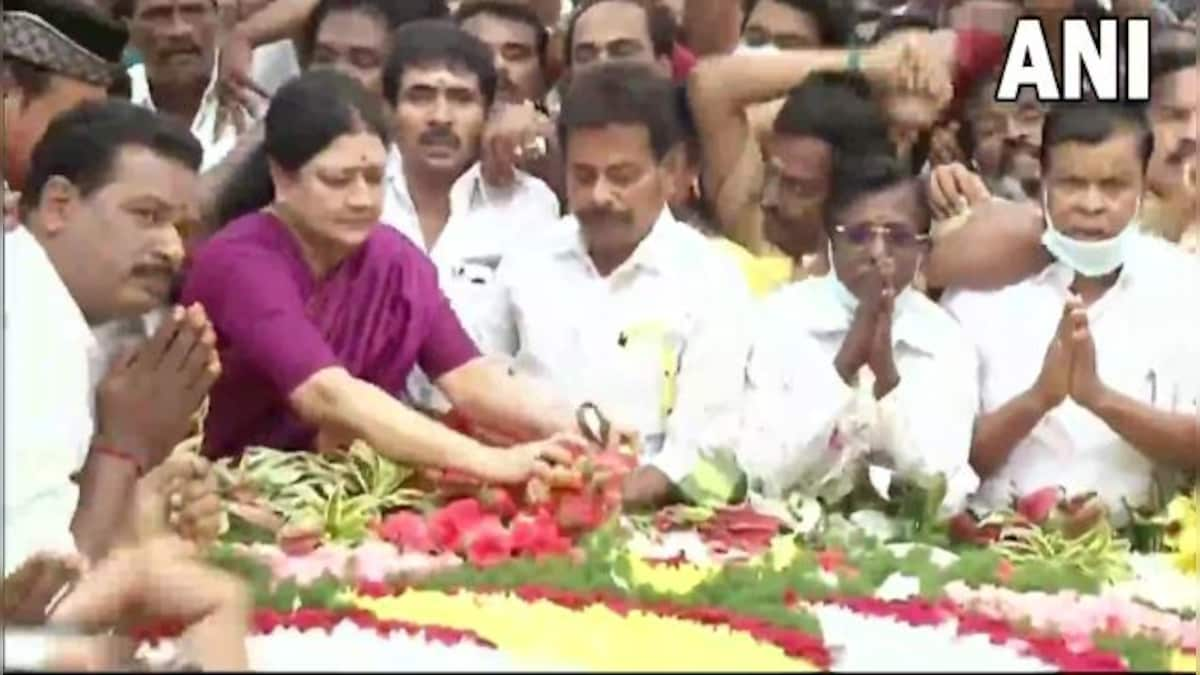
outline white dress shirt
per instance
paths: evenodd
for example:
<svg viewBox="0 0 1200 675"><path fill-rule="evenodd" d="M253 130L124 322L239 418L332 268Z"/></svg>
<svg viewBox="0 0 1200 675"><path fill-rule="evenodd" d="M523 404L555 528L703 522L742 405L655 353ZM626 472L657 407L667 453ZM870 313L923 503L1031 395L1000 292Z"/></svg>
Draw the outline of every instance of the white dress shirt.
<svg viewBox="0 0 1200 675"><path fill-rule="evenodd" d="M201 143L203 150L201 173L217 165L235 146L237 139L237 131L231 121L224 122L219 130L217 127L220 105L216 90L217 76L217 60L214 58L213 75L202 97L201 103L190 125L191 134ZM127 73L131 80L130 103L153 110L157 110L152 98L145 65L140 63L128 68Z"/></svg>
<svg viewBox="0 0 1200 675"><path fill-rule="evenodd" d="M710 422L739 414L743 361L748 344L744 314L752 304L748 286L737 265L697 231L675 220L666 208L631 256L607 277L601 277L587 253L573 216L527 240L505 257L498 271L493 300L477 330L484 353L512 356L516 372L549 382L570 406L592 401L614 420L640 431L647 460L677 483L690 474L703 449L701 439Z"/></svg>
<svg viewBox="0 0 1200 675"><path fill-rule="evenodd" d="M431 248L426 242L404 173L402 156L394 144L389 151L385 180L385 198L381 221L399 230L431 258L438 270L439 283L465 328L478 341L479 336L470 331L480 322L480 313L489 301L489 289L501 260L510 248L527 240L534 231L558 225L560 209L557 197L542 180L517 170L515 183L505 190L489 186L483 178L479 163L473 164L452 186L450 192L450 217ZM418 368L409 379L408 393L418 404L444 412L449 406Z"/></svg>
<svg viewBox="0 0 1200 675"><path fill-rule="evenodd" d="M19 227L4 236L4 484L4 568L6 576L36 551L73 552L75 546L69 527L78 502L78 488L68 477L83 464L93 431L91 378L88 354L98 346L88 324L39 243L26 229Z"/></svg>
<svg viewBox="0 0 1200 675"><path fill-rule="evenodd" d="M1086 310L1095 346L1099 378L1109 387L1161 410L1197 415L1200 377L1200 260L1151 237L1139 234L1115 285ZM1155 463L1114 432L1106 423L1069 398L1046 415L1016 447L1000 470L985 481L978 498L985 507L1007 506L1013 493L1024 494L1045 486L1062 485L1070 495L1096 490L1115 514L1123 514L1122 497L1136 506L1147 502L1155 479L1169 480L1183 472L1176 469L1157 470ZM980 360L981 412L991 413L1035 384L1070 290L1075 273L1059 262L1034 277L1003 289L989 292L959 291L948 293L942 302L960 321L976 345Z"/></svg>
<svg viewBox="0 0 1200 675"><path fill-rule="evenodd" d="M456 180L450 189L450 216L432 247L428 246L405 178L402 155L394 144L387 159L385 200L381 220L404 234L432 259L438 269L440 285L466 326L473 323L471 315L479 303L487 301L487 287L492 281L501 259L510 248L525 241L533 230L557 225L560 217L559 201L551 189L539 179L518 170L513 186L503 189L489 186L482 176L479 162L475 163Z"/></svg>
<svg viewBox="0 0 1200 675"><path fill-rule="evenodd" d="M851 386L844 382L832 363L852 325L853 310L837 298L830 275L787 285L760 302L746 374L745 412L738 452L739 462L766 495L779 496L793 488L815 488L854 459L872 452L889 456L894 469L902 475L945 473L948 489L944 510L957 510L980 483L968 463L978 395L975 357L970 341L951 316L919 292L910 289L897 297L892 334L894 358L901 382L881 400L874 397L874 375L865 364Z"/></svg>

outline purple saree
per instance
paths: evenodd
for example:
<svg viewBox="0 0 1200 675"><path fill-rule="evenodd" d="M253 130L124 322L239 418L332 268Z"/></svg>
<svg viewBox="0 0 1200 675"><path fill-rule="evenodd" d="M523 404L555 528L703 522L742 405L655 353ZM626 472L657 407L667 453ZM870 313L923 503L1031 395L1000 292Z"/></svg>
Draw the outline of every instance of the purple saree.
<svg viewBox="0 0 1200 675"><path fill-rule="evenodd" d="M434 379L479 355L439 288L434 264L399 232L378 224L363 245L323 279L317 280L303 259L298 244L282 222L268 213L255 213L238 218L198 249L187 272L182 301L202 303L215 327L223 371L211 393L205 428L205 454L212 458L241 454L246 446L263 445L280 449L309 449L316 431L297 417L287 401L293 391L320 370L337 366L396 395L402 393L410 371L417 364Z"/></svg>

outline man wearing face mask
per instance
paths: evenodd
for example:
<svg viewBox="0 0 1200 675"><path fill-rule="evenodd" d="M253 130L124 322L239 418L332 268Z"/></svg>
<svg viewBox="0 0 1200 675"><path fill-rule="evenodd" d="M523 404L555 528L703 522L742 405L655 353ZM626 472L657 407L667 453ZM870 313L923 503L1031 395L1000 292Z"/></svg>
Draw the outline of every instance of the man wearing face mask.
<svg viewBox="0 0 1200 675"><path fill-rule="evenodd" d="M479 331L481 352L512 358L516 372L549 381L573 405L591 401L641 438L642 467L625 482L625 499L631 505L656 504L673 498L697 465L700 436L712 420L729 420L741 396L744 312L752 300L740 269L696 230L676 220L667 205L676 185L683 147L671 82L642 64L610 63L587 68L572 80L559 119L559 132L566 159L568 200L571 215L506 255L497 274L494 300Z"/></svg>
<svg viewBox="0 0 1200 675"><path fill-rule="evenodd" d="M761 307L746 371L747 398L738 450L739 462L765 494L782 496L794 488L836 498L826 491L848 485L845 458L868 456L867 460L912 477L943 472L948 482L947 510L957 510L979 482L967 463L978 394L975 357L971 343L953 318L911 286L930 243L930 215L919 179L908 174L893 156L842 157L836 164L825 220L831 250L832 274L791 284L768 298Z"/></svg>
<svg viewBox="0 0 1200 675"><path fill-rule="evenodd" d="M996 292L952 291L944 302L975 341L981 360L981 418L977 424L971 453L972 465L985 481L978 498L990 508L1006 504L1013 493L1025 494L1045 486L1061 485L1070 496L1095 491L1120 520L1123 499L1136 506L1148 503L1154 483L1200 466L1200 427L1197 414L1200 391L1200 358L1195 337L1200 329L1200 314L1179 308L1200 306L1200 266L1182 252L1152 245L1136 224L1153 142L1143 111L1127 104L1084 103L1056 106L1045 119L1042 144L1043 203L1046 225L1042 241L1056 262L1031 278Z"/></svg>

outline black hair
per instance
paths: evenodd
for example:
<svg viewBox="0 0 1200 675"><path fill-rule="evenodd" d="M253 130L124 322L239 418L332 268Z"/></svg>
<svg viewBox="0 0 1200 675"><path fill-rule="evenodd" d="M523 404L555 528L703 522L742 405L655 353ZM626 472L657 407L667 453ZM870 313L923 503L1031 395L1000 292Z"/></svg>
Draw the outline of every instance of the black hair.
<svg viewBox="0 0 1200 675"><path fill-rule="evenodd" d="M591 8L606 2L621 2L639 7L643 10L646 18L646 30L651 42L654 58L671 57L675 46L675 27L673 22L665 22L658 18L659 13L648 0L584 0L576 8L568 20L565 36L565 60L568 67L573 64L573 48L576 25L581 17Z"/></svg>
<svg viewBox="0 0 1200 675"><path fill-rule="evenodd" d="M1150 67L1150 80L1152 84L1161 78L1180 71L1196 67L1198 62L1198 55L1196 49L1160 48L1151 52Z"/></svg>
<svg viewBox="0 0 1200 675"><path fill-rule="evenodd" d="M563 99L558 120L558 130L561 146L566 149L569 132L580 129L599 128L611 125L641 125L647 129L655 158L660 161L683 140L676 88L669 79L659 74L646 64L620 61L601 64L587 69L572 78Z"/></svg>
<svg viewBox="0 0 1200 675"><path fill-rule="evenodd" d="M536 48L540 65L543 69L546 67L549 54L549 32L538 16L531 7L500 0L479 0L461 6L454 16L455 22L460 26L468 20L480 15L489 15L509 21L525 25L534 31Z"/></svg>
<svg viewBox="0 0 1200 675"><path fill-rule="evenodd" d="M1050 153L1055 146L1071 142L1093 145L1102 143L1119 133L1133 131L1138 135L1139 152L1145 168L1153 152L1154 143L1144 104L1129 102L1103 102L1087 100L1079 102L1060 103L1052 105L1043 122L1041 153L1040 159L1043 169L1047 168Z"/></svg>
<svg viewBox="0 0 1200 675"><path fill-rule="evenodd" d="M781 4L812 17L817 26L821 46L828 47L846 45L851 31L844 20L840 19L831 0L773 0ZM747 0L744 6L745 10L742 30L744 31L753 10L762 0ZM844 7L847 15L853 14L852 7Z"/></svg>
<svg viewBox="0 0 1200 675"><path fill-rule="evenodd" d="M121 149L130 146L142 147L195 171L201 166L203 148L186 127L171 119L125 101L106 100L97 102L85 102L55 117L32 152L26 188L22 195L22 207L29 210L36 205L47 182L54 176L61 176L67 179L85 196L110 183L114 164Z"/></svg>
<svg viewBox="0 0 1200 675"><path fill-rule="evenodd" d="M379 100L357 81L336 70L317 69L302 74L283 85L272 98L265 119L264 142L239 166L218 197L215 213L218 225L223 225L241 216L267 206L274 198L274 188L270 173L270 161L289 173L299 170L338 138L349 133L368 132L388 143L388 122Z"/></svg>
<svg viewBox="0 0 1200 675"><path fill-rule="evenodd" d="M809 76L789 93L773 124L773 131L778 135L815 137L828 143L836 150L861 153L870 152L895 153L889 136L886 116L872 95L870 84L860 73L816 73Z"/></svg>
<svg viewBox="0 0 1200 675"><path fill-rule="evenodd" d="M444 0L320 0L305 23L300 44L300 52L305 61L311 59L317 34L322 23L328 15L341 12L357 12L369 14L383 22L386 30L389 34L402 25L422 19L438 19L447 17L450 12Z"/></svg>
<svg viewBox="0 0 1200 675"><path fill-rule="evenodd" d="M443 65L453 68L461 67L477 76L486 109L490 109L496 94L498 76L491 51L488 46L450 21L438 20L419 20L400 27L393 35L393 46L385 65L382 85L384 98L393 107L397 104L403 76L409 68L422 66Z"/></svg>
<svg viewBox="0 0 1200 675"><path fill-rule="evenodd" d="M919 193L918 203L923 213L922 221L927 232L932 218L925 194L924 181L919 180L910 168L891 154L870 153L861 155L842 154L834 157L830 193L824 205L824 226L830 234L838 216L862 197L910 183Z"/></svg>
<svg viewBox="0 0 1200 675"><path fill-rule="evenodd" d="M937 21L932 17L919 12L905 12L898 14L889 13L883 15L878 22L871 40L872 43L878 43L890 35L902 30L919 29L932 32L938 29Z"/></svg>

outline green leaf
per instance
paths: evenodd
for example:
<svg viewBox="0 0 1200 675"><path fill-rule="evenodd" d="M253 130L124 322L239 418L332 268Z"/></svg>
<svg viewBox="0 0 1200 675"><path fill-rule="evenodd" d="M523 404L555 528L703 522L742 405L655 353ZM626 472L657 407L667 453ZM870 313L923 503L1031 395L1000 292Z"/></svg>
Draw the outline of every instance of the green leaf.
<svg viewBox="0 0 1200 675"><path fill-rule="evenodd" d="M327 609L336 609L338 597L346 587L336 576L326 572L310 584L298 589L298 596L301 607Z"/></svg>
<svg viewBox="0 0 1200 675"><path fill-rule="evenodd" d="M229 529L220 536L222 541L247 544L260 543L273 544L276 539L274 532L245 520L232 512L227 512L229 523Z"/></svg>
<svg viewBox="0 0 1200 675"><path fill-rule="evenodd" d="M299 595L299 588L294 579L290 578L282 581L277 584L274 590L270 595L268 606L275 611L283 613L290 613L294 611Z"/></svg>

